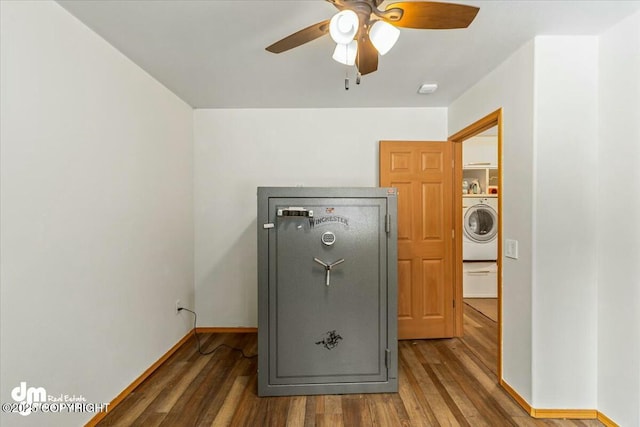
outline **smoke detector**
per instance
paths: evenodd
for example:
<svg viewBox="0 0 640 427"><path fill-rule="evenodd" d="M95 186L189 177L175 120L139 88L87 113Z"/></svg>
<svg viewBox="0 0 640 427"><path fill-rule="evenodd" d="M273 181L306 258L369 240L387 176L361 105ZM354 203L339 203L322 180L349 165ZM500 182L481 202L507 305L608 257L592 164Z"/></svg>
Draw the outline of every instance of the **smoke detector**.
<svg viewBox="0 0 640 427"><path fill-rule="evenodd" d="M418 92L420 94L429 94L434 93L437 89L439 84L435 83L424 83L419 87Z"/></svg>

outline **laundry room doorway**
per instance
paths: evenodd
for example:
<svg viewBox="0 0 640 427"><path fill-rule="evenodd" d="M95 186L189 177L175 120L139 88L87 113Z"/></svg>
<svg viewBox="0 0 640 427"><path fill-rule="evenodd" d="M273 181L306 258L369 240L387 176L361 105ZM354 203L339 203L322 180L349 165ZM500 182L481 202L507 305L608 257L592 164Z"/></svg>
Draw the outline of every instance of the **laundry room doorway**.
<svg viewBox="0 0 640 427"><path fill-rule="evenodd" d="M497 324L496 342L490 348L497 352L497 378L502 378L502 243L502 111L499 109L456 133L449 138L454 144L454 226L455 234L454 255L455 273L454 286L457 300L465 302L465 310L457 310L455 314L461 318L455 323L461 328L455 332L457 336L464 336L464 322L462 318L464 311L468 309L486 320Z"/></svg>

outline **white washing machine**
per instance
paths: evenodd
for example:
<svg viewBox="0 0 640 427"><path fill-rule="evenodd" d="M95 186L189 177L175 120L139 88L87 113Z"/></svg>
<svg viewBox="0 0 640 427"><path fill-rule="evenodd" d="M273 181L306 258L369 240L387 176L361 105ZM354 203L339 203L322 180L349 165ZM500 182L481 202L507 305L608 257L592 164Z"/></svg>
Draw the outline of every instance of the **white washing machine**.
<svg viewBox="0 0 640 427"><path fill-rule="evenodd" d="M477 196L463 196L463 261L497 261L498 208L498 202L497 197Z"/></svg>

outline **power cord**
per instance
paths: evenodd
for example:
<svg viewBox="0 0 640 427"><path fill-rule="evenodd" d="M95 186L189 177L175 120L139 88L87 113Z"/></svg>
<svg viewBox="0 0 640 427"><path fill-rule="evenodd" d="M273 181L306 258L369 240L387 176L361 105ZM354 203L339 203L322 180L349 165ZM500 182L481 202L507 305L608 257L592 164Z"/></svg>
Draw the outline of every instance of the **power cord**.
<svg viewBox="0 0 640 427"><path fill-rule="evenodd" d="M179 307L177 311L182 311L182 310L190 312L194 317L194 323L193 330L194 334L197 344L198 351L200 355L209 355L213 353L223 346L230 349L241 353L242 357L249 359L257 357L257 354L253 355L246 355L242 349L233 347L223 343L220 344L211 350L204 352L202 351L201 346L200 338L197 332L196 326L197 324L197 313L187 308Z"/></svg>

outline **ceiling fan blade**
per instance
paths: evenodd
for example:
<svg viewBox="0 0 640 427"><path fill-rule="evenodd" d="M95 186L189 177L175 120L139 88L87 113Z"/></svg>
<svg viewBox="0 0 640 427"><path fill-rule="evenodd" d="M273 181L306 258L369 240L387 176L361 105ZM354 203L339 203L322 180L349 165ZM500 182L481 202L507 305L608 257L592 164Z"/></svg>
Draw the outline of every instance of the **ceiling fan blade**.
<svg viewBox="0 0 640 427"><path fill-rule="evenodd" d="M345 4L345 0L325 0L328 2L334 5L337 9L342 10L346 7Z"/></svg>
<svg viewBox="0 0 640 427"><path fill-rule="evenodd" d="M274 43L266 48L267 51L274 53L280 53L289 50L316 39L328 33L330 20L326 20L312 25L288 36Z"/></svg>
<svg viewBox="0 0 640 427"><path fill-rule="evenodd" d="M397 2L388 5L383 13L386 21L396 26L400 27L420 29L448 29L465 28L469 26L480 9L476 7L450 3L430 2ZM397 13L393 13L394 9L399 9L403 11L399 19Z"/></svg>
<svg viewBox="0 0 640 427"><path fill-rule="evenodd" d="M376 71L378 67L378 52L370 40L368 34L364 34L363 36L358 38L358 47L356 61L356 65L360 74L365 75Z"/></svg>

